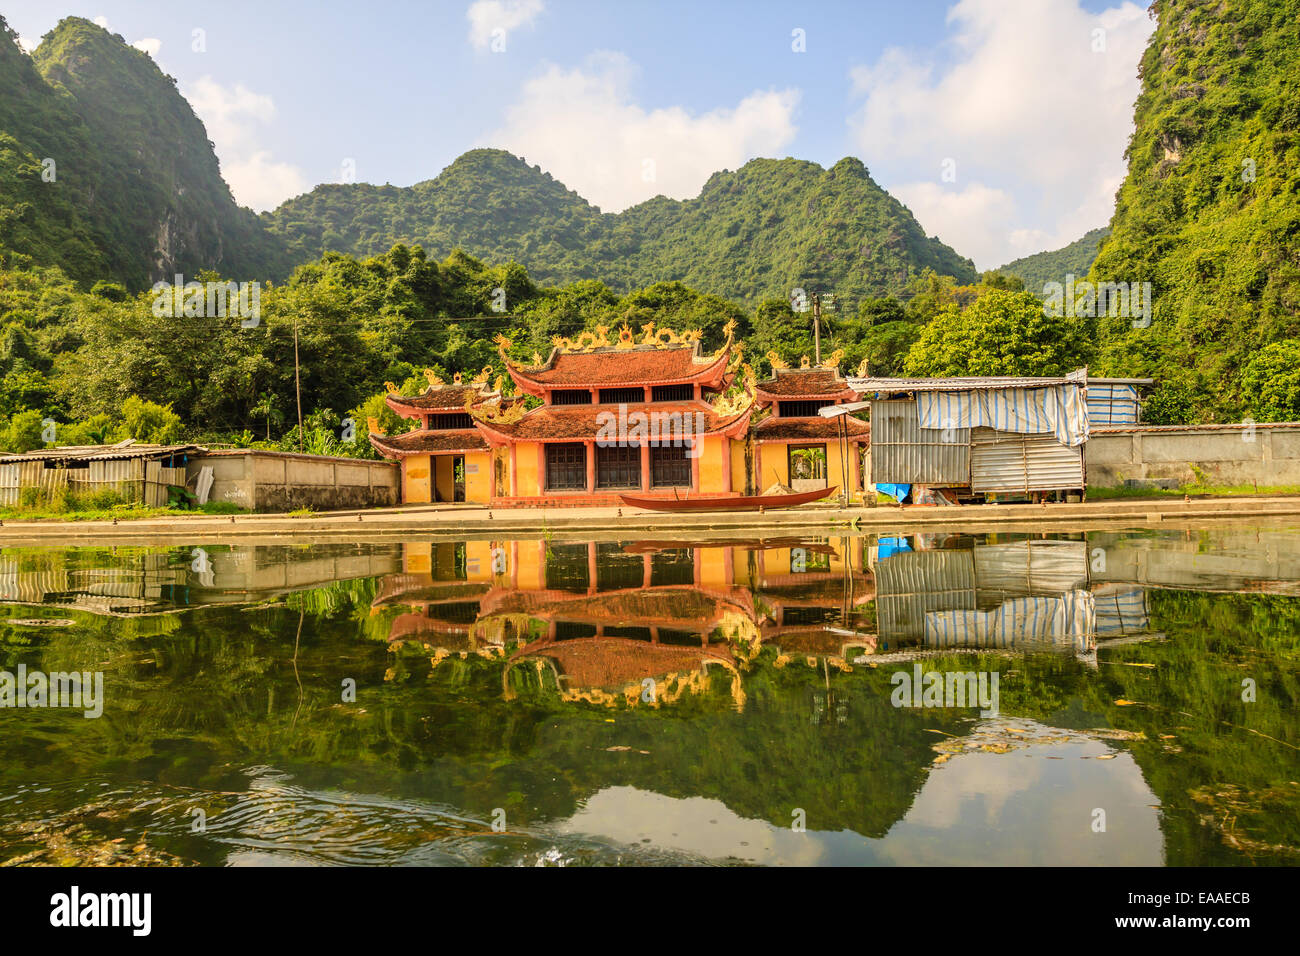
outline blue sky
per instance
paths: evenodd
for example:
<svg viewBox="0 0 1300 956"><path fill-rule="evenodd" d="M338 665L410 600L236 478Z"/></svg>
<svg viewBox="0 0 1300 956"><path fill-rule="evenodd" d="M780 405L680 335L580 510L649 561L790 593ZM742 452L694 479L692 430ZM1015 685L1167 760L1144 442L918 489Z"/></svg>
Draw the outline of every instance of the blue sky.
<svg viewBox="0 0 1300 956"><path fill-rule="evenodd" d="M238 201L264 210L321 182L356 180L404 185L432 177L466 149L491 144L521 154L609 212L661 193L681 199L696 195L710 173L757 156L792 156L827 165L848 154L861 157L878 181L905 202L926 228L987 269L1022 254L1059 246L1109 219L1137 91L1136 64L1153 25L1142 8L1125 0L963 0L959 3L593 2L586 0L466 0L432 3L155 2L6 0L0 10L29 45L66 15L85 16L147 50L179 86L204 121Z"/></svg>

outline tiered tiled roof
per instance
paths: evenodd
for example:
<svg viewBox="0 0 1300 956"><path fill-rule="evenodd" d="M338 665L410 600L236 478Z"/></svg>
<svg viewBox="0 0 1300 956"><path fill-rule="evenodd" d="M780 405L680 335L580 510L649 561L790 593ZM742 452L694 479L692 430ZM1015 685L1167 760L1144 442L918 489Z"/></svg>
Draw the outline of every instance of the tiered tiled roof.
<svg viewBox="0 0 1300 956"><path fill-rule="evenodd" d="M839 425L836 419L818 418L787 418L775 417L763 420L756 428L757 437L762 440L816 441L837 440L840 436ZM870 425L849 415L844 417L848 440L854 442L870 441Z"/></svg>
<svg viewBox="0 0 1300 956"><path fill-rule="evenodd" d="M779 400L805 400L852 401L857 398L857 394L835 368L817 366L797 369L774 369L772 377L756 385L756 399L764 405Z"/></svg>
<svg viewBox="0 0 1300 956"><path fill-rule="evenodd" d="M510 341L499 336L498 345L508 371L519 387L530 394L541 397L551 388L631 387L676 384L698 384L711 389L722 389L727 381L733 324L728 323L726 344L714 355L702 355L699 331L692 331L679 334L667 329L657 330L651 322L645 326L640 342L626 325L610 340L608 327L598 327L595 332L584 332L573 341L557 337L547 361L526 365L512 361L505 355Z"/></svg>
<svg viewBox="0 0 1300 956"><path fill-rule="evenodd" d="M647 421L660 421L659 439L686 437L701 437L718 433L741 434L747 425L752 410L748 409L728 416L719 415L714 407L703 401L643 403L623 405L608 405L542 406L531 411L515 422L478 419L478 427L494 443L529 441L594 440L611 415L617 420L625 415L629 441L639 419L632 417L638 413L647 414ZM663 416L682 415L686 431L684 437L675 425L670 430ZM698 421L702 424L703 433L694 430ZM693 418L697 414L703 415L703 419Z"/></svg>
<svg viewBox="0 0 1300 956"><path fill-rule="evenodd" d="M710 661L726 662L735 667L735 657L729 643L695 647L648 642L630 639L592 637L553 642L545 639L528 645L513 655L512 661L545 657L551 659L570 687L583 688L617 688L631 683L640 684L645 677L658 677L669 673L693 671Z"/></svg>
<svg viewBox="0 0 1300 956"><path fill-rule="evenodd" d="M464 381L460 373L455 374L453 383L446 383L431 370L426 369L424 373L429 383L424 392L414 395L400 395L395 385L390 382L385 384L387 390L386 403L396 413L404 417L419 419L431 414L463 411L468 403L476 405L495 399L500 400L500 390L492 388L488 383L492 367L485 367L471 381ZM498 379L499 386L504 379Z"/></svg>
<svg viewBox="0 0 1300 956"><path fill-rule="evenodd" d="M488 450L489 444L476 429L435 430L417 429L410 432L394 436L368 435L372 446L382 455L389 458L403 458L409 456L436 453L461 453Z"/></svg>

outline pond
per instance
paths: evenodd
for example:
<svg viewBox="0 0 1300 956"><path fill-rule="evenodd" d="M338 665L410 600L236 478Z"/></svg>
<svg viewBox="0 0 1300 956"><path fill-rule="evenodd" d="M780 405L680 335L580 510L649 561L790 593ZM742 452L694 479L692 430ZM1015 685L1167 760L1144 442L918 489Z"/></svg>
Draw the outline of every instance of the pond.
<svg viewBox="0 0 1300 956"><path fill-rule="evenodd" d="M816 537L739 540L420 540L170 547L39 547L0 549L0 863L215 865L301 864L1292 865L1300 861L1300 530L1223 527L1205 531Z"/></svg>

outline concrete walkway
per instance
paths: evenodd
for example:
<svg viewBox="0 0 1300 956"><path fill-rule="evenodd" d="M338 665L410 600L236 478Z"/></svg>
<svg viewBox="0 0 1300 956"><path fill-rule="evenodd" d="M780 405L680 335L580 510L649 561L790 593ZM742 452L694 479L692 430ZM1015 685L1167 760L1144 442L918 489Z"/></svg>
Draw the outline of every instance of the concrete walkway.
<svg viewBox="0 0 1300 956"><path fill-rule="evenodd" d="M1197 527L1208 521L1265 522L1300 522L1300 496L1270 497L1197 498L1193 499L1120 499L1071 504L1025 505L839 507L834 505L804 506L784 511L671 514L628 508L493 509L467 505L415 506L294 516L286 514L192 515L124 521L0 521L0 544L39 543L96 543L246 539L255 537L321 540L355 537L371 539L390 535L451 538L524 537L551 534L566 536L617 533L684 532L696 535L762 535L857 530L876 533L927 531L1080 530L1102 527Z"/></svg>

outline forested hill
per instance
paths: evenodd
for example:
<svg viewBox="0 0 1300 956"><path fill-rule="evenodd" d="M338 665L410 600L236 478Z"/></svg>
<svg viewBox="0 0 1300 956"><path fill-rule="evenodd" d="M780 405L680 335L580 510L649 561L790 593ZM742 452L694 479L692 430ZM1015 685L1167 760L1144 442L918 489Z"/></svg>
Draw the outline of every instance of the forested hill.
<svg viewBox="0 0 1300 956"><path fill-rule="evenodd" d="M616 214L605 214L544 172L503 150L477 149L462 155L436 178L407 187L358 184L321 186L263 216L272 231L285 239L297 261L309 260L331 249L365 256L384 252L396 242L422 246L431 256L442 257L458 247L491 261L519 261L543 284L598 278L620 291L668 280L681 280L702 291L742 300L787 297L795 287L828 289L850 299L902 291L909 278L927 268L969 283L977 277L972 263L924 231L906 208L875 183L860 160L846 157L828 170L808 161L757 159L737 170L714 173L696 199L681 201L658 197Z"/></svg>
<svg viewBox="0 0 1300 956"><path fill-rule="evenodd" d="M1300 0L1225 0L1212 4L1186 0L1157 0L1152 9L1159 22L1140 65L1142 88L1136 106L1134 134L1128 149L1128 175L1118 194L1111 235L1103 244L1091 275L1102 281L1151 281L1156 299L1149 328L1118 317L1099 321L1102 369L1112 374L1151 375L1168 383L1163 400L1191 420L1231 419L1244 413L1273 418L1300 413Z"/></svg>
<svg viewBox="0 0 1300 956"><path fill-rule="evenodd" d="M57 265L79 281L115 280L135 289L178 272L190 275L205 267L242 279L287 275L292 265L281 242L267 233L255 214L233 202L204 127L169 76L164 75L149 56L85 19L69 16L46 35L32 57L22 51L12 30L0 19L0 237L0 250L30 256L38 265Z"/></svg>
<svg viewBox="0 0 1300 956"><path fill-rule="evenodd" d="M995 270L1006 275L1014 275L1023 281L1025 289L1039 295L1043 294L1044 284L1051 282L1065 283L1068 274L1080 278L1086 277L1097 256L1100 244L1110 231L1108 225L1090 231L1080 238L1059 249L1038 253L1015 260Z"/></svg>

